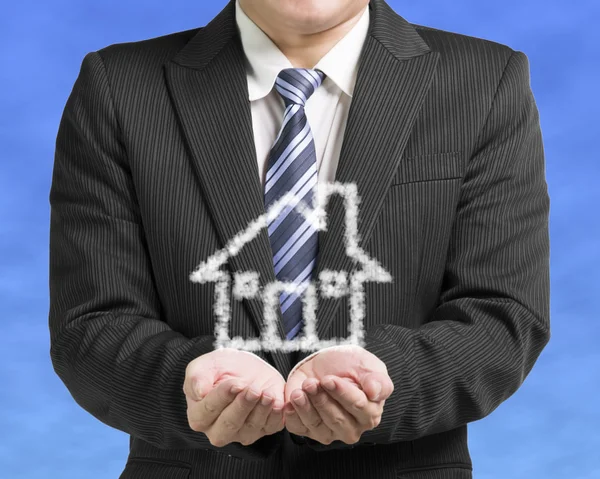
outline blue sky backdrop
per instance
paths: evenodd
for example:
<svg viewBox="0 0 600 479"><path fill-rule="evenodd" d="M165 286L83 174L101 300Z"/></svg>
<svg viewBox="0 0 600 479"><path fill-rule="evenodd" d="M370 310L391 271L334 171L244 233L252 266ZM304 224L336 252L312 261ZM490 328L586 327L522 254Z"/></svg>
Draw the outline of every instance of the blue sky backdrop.
<svg viewBox="0 0 600 479"><path fill-rule="evenodd" d="M469 438L476 479L600 479L600 316L598 307L600 279L600 170L599 139L600 1L508 0L490 2L477 0L390 0L391 7L411 22L496 41L526 53L530 61L532 86L541 115L551 199L552 340L522 388L487 418L472 425ZM0 368L0 477L8 479L75 479L118 478L128 453L128 436L106 426L78 407L53 371L49 358L48 307L48 199L56 134L61 114L85 54L113 43L135 41L204 25L225 6L227 0L116 1L26 0L3 3L0 21Z"/></svg>

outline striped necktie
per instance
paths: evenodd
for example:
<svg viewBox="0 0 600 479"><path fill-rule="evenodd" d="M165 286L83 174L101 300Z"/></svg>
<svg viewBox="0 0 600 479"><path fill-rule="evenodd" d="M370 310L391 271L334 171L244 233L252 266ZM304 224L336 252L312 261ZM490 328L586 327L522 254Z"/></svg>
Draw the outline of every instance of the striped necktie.
<svg viewBox="0 0 600 479"><path fill-rule="evenodd" d="M286 106L281 129L270 151L265 183L265 210L286 193L291 192L301 199L308 205L314 208L313 191L317 184L317 170L315 146L304 108L306 102L322 82L325 76L322 71L297 68L289 68L281 71L275 82L275 88L282 97ZM301 295L310 281L318 251L318 232L294 207L293 203L283 209L277 218L267 226L273 254L275 274L279 281L292 282L303 287L296 293L280 293L280 303L286 337L289 341L299 333L302 323L302 306Z"/></svg>

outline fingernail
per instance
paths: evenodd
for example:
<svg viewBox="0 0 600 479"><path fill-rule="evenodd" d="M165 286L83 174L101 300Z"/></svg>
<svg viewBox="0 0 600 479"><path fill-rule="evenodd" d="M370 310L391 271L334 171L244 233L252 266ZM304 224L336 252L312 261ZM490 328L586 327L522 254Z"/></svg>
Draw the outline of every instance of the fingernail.
<svg viewBox="0 0 600 479"><path fill-rule="evenodd" d="M198 398L203 398L203 390L202 386L200 382L195 382L193 388Z"/></svg>
<svg viewBox="0 0 600 479"><path fill-rule="evenodd" d="M264 394L261 400L261 404L265 406L266 406L270 405L273 401L273 398L268 396L264 396Z"/></svg>
<svg viewBox="0 0 600 479"><path fill-rule="evenodd" d="M382 387L380 383L378 382L377 381L374 385L374 393L373 400L377 400L381 391Z"/></svg>
<svg viewBox="0 0 600 479"><path fill-rule="evenodd" d="M331 391L335 389L336 386L334 381L333 380L329 378L321 383L324 388Z"/></svg>
<svg viewBox="0 0 600 479"><path fill-rule="evenodd" d="M288 407L287 404L284 408L284 414L287 416L289 416L295 413L295 410L291 404Z"/></svg>
<svg viewBox="0 0 600 479"><path fill-rule="evenodd" d="M306 403L306 398L304 394L302 394L302 395L298 397L293 399L294 403L300 406L304 406Z"/></svg>
<svg viewBox="0 0 600 479"><path fill-rule="evenodd" d="M243 386L237 383L231 386L230 391L231 393L236 394L243 390Z"/></svg>
<svg viewBox="0 0 600 479"><path fill-rule="evenodd" d="M312 395L316 395L318 391L318 384L315 382L310 382L302 389L304 390L310 394Z"/></svg>
<svg viewBox="0 0 600 479"><path fill-rule="evenodd" d="M251 388L250 387L246 393L245 398L250 401L255 401L259 398L260 394Z"/></svg>

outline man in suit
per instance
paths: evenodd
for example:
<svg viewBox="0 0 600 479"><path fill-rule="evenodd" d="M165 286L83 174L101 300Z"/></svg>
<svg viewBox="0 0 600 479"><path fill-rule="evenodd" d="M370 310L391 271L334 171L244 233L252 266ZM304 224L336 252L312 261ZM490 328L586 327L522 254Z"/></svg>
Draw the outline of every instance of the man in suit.
<svg viewBox="0 0 600 479"><path fill-rule="evenodd" d="M99 420L130 435L130 454L121 478L365 478L460 479L472 477L466 425L487 415L520 387L549 338L549 206L538 112L529 83L529 65L525 54L493 42L407 23L382 0L291 1L233 0L207 26L139 42L114 45L86 54L59 126L51 191L50 308L51 356L56 371L78 403ZM356 184L360 196L359 231L361 246L391 273L393 282L366 284L364 345L295 353L214 349L214 283L194 284L189 271L223 246L282 195L292 191L310 203L320 184L333 181ZM228 272L257 270L261 286L282 279L305 287L324 270L351 271L354 265L344 248L344 203L334 195L327 205L327 231L317 231L295 210L287 210L227 262ZM317 333L321 339L346 336L350 316L348 298L318 297ZM230 304L230 336L259 337L265 319L259 300L247 298ZM300 293L281 294L277 330L282 337L297 338L303 327Z"/></svg>

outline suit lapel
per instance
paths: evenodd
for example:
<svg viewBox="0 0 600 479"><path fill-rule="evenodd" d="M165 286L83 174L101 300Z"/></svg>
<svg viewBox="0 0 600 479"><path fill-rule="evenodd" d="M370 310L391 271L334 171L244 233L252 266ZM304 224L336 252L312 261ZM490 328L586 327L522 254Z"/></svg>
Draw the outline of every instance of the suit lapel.
<svg viewBox="0 0 600 479"><path fill-rule="evenodd" d="M264 199L258 171L245 69L245 59L235 20L235 4L233 0L205 27L200 29L175 57L165 67L167 84L188 145L204 196L222 245L264 212ZM431 51L412 26L395 12L382 0L372 0L369 32L363 50L336 175L336 182L356 182L360 196L359 231L362 246L366 244L388 191L393 176L417 115L434 76L439 55ZM341 198L333 196L327 207L328 231L319 233L319 255L313 279L324 269L352 271L355 266L338 242L344 233L344 213ZM276 280L267 230L263 229L258 237L243 247L238 255L229 259L230 271L259 271L262 286ZM319 298L317 333L324 339L339 306L340 300ZM243 299L259 333L263 328L263 310L260 301ZM280 371L290 371L290 358L286 353L272 352L273 359ZM278 308L279 334L284 337L281 314Z"/></svg>
<svg viewBox="0 0 600 479"><path fill-rule="evenodd" d="M252 221L265 212L262 186L259 177L245 69L245 59L237 31L233 0L206 27L202 28L166 67L166 76L172 99L193 159L193 164L222 246ZM244 246L237 255L229 258L229 271L258 271L262 285L276 280L269 237L266 229L262 229L259 236ZM263 316L262 303L257 299L243 299L260 333L263 328ZM280 371L290 371L289 355L274 351L273 358ZM281 315L279 310L279 334L284 337Z"/></svg>
<svg viewBox="0 0 600 479"><path fill-rule="evenodd" d="M335 180L343 183L356 182L360 198L358 224L360 244L363 248L369 239L410 135L415 120L433 79L439 55L431 50L409 23L397 14L383 0L372 0L370 4L371 12L369 32L363 48ZM342 247L345 229L343 201L338 195L330 198L327 208L327 232L321 231L319 241L319 257L313 278L317 279L323 269L352 272L357 266ZM336 298L319 298L317 313L317 332L320 339L328 338L328 332L341 301Z"/></svg>

